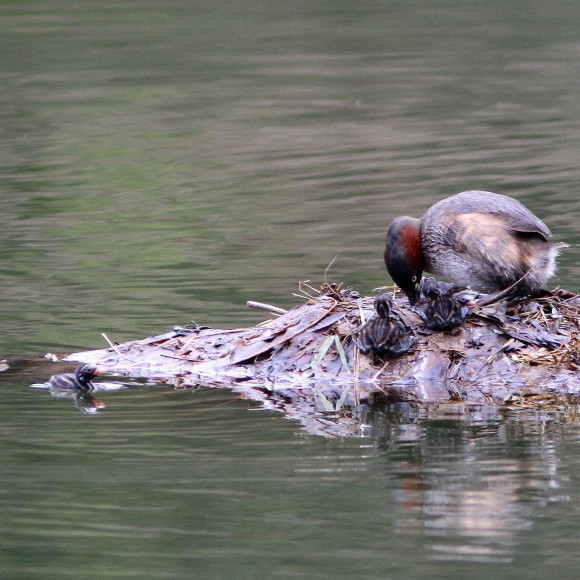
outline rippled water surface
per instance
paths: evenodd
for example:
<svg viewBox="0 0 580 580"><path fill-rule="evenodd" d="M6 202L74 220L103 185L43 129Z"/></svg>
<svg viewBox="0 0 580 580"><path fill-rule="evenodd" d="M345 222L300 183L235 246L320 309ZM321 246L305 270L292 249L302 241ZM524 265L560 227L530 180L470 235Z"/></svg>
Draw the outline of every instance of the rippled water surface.
<svg viewBox="0 0 580 580"><path fill-rule="evenodd" d="M101 331L117 342L151 335L191 321L222 327L256 324L264 315L244 308L248 298L292 307L298 280L339 280L367 294L387 280L381 256L386 227L399 214L419 215L436 200L464 189L487 189L517 197L545 221L558 241L580 244L580 76L580 5L573 1L449 2L256 2L157 0L38 2L24 0L0 4L0 264L0 353L12 366L0 376L0 574L8 578L356 578L543 577L576 578L579 564L575 538L579 527L578 417L575 407L505 413L486 407L419 409L405 405L359 412L363 426L353 437L323 438L226 390L174 390L141 382L95 393L100 403L57 398L33 383L44 383L53 370L46 364L27 362L46 353L104 347ZM576 292L580 289L577 245L562 255L556 283Z"/></svg>

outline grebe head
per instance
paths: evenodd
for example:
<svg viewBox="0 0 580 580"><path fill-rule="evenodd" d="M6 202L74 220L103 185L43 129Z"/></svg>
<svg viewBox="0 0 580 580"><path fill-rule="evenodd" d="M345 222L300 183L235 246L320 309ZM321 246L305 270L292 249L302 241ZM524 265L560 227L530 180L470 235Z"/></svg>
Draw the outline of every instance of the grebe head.
<svg viewBox="0 0 580 580"><path fill-rule="evenodd" d="M411 305L415 305L420 300L420 282L424 265L424 261L420 239L420 219L403 216L395 219L389 228L387 235L387 241L384 256L385 263L388 271L393 280L406 294Z"/></svg>

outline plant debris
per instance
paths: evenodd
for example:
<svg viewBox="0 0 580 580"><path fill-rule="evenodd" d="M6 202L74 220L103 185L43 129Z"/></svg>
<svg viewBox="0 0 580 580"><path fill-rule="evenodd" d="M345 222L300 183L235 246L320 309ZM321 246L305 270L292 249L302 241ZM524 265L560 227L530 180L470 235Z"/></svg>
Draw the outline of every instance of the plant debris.
<svg viewBox="0 0 580 580"><path fill-rule="evenodd" d="M451 401L499 404L552 392L580 394L580 296L557 289L539 298L472 308L461 327L441 332L431 331L400 292L390 289L393 305L416 339L409 351L397 357L362 354L355 344L352 333L374 315L373 298L363 298L355 291L338 284L325 284L318 290L301 282L299 296L306 301L287 311L266 305L259 305L271 318L251 328L220 330L194 324L157 336L110 346L106 349L74 353L64 360L96 363L112 374L142 377L180 387L207 386L228 387L306 421L311 421L314 413L341 413L362 403L397 402L445 403Z"/></svg>

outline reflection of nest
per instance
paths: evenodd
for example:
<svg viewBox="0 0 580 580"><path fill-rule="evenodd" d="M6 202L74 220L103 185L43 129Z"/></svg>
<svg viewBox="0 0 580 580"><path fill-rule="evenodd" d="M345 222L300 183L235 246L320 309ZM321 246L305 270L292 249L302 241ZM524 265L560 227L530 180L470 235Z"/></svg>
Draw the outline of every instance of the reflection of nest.
<svg viewBox="0 0 580 580"><path fill-rule="evenodd" d="M505 302L473 310L462 327L450 332L430 332L400 293L392 293L397 309L417 337L416 347L403 356L391 359L362 355L351 341L352 331L373 314L372 298L361 298L354 290L326 284L318 291L302 284L301 295L306 301L288 311L262 305L273 317L252 328L223 330L194 326L143 340L114 345L110 349L76 353L67 359L99 364L112 373L145 377L176 385L230 386L252 398L305 420L315 412L340 412L361 402L392 401L444 402L452 400L502 403L518 392L543 392L556 386L562 392L580 392L578 372L580 364L580 298L558 289L541 298L517 302L506 308Z"/></svg>

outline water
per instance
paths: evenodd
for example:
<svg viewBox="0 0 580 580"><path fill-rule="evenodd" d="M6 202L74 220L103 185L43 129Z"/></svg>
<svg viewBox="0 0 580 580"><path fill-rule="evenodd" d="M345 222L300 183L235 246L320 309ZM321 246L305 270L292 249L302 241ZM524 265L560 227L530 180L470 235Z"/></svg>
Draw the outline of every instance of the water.
<svg viewBox="0 0 580 580"><path fill-rule="evenodd" d="M461 421L449 411L427 413L402 404L367 416L368 437L331 439L305 435L296 425L271 412L255 410L226 390L178 391L152 386L100 395L108 406L97 416L84 416L61 402L3 382L2 419L3 492L0 498L2 539L0 571L4 577L69 577L209 578L304 577L312 578L447 577L458 572L476 577L534 577L538 565L550 565L550 574L572 579L576 564L575 533L577 528L579 476L577 424L559 420L555 414L499 416L490 409L475 408Z"/></svg>
<svg viewBox="0 0 580 580"><path fill-rule="evenodd" d="M580 9L575 2L404 2L202 2L129 0L124 2L5 2L0 8L0 189L1 261L0 354L10 360L11 370L0 376L1 451L0 572L9 578L242 578L527 577L577 576L578 422L575 407L504 413L494 409L419 409L403 406L363 412L363 435L331 439L305 433L297 424L225 390L178 390L142 383L97 394L105 406L83 415L72 402L28 386L46 380L53 369L30 358L104 346L101 331L117 342L144 337L191 321L226 327L256 324L264 315L244 308L248 298L292 307L298 280L340 280L367 294L387 280L381 260L385 229L397 214L419 215L436 200L464 189L483 188L517 197L548 223L556 239L578 244L580 99L578 69ZM557 283L573 291L580 288L576 246L561 257Z"/></svg>

